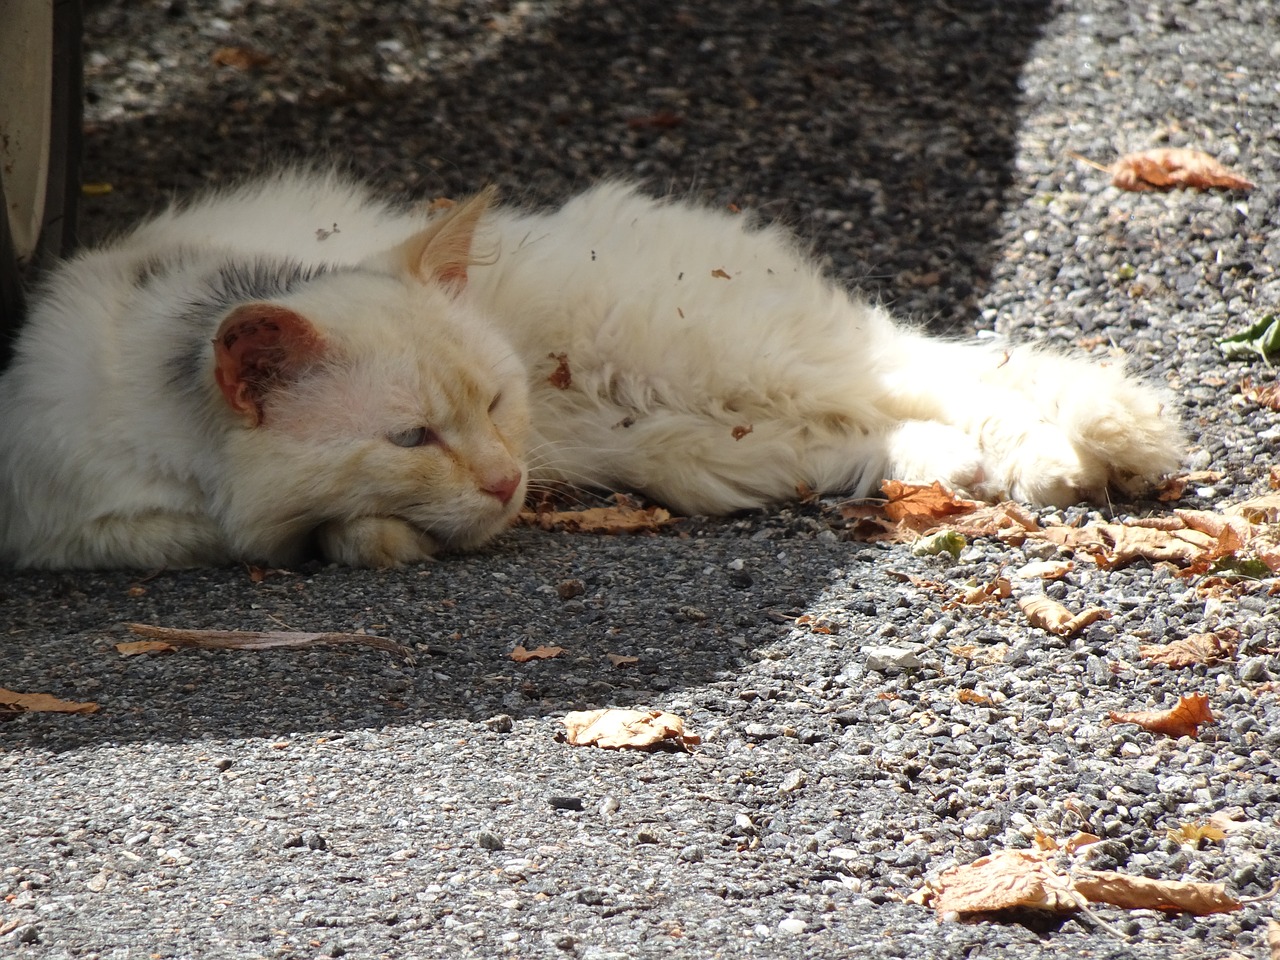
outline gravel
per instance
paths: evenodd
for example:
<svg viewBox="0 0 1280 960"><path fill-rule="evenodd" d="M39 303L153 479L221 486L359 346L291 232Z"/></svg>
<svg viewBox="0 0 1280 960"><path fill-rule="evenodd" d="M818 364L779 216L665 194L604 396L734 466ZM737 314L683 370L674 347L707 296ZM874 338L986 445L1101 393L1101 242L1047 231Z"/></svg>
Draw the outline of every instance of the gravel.
<svg viewBox="0 0 1280 960"><path fill-rule="evenodd" d="M688 519L653 537L604 538L517 529L480 554L387 574L313 566L259 576L243 568L138 574L4 574L0 582L0 686L100 703L95 715L26 714L0 724L0 952L13 957L835 957L1262 957L1273 900L1205 918L1106 908L1062 919L1029 914L944 923L904 898L948 866L1048 835L1099 834L1084 863L1150 877L1224 882L1242 897L1261 897L1280 876L1277 606L1265 582L1219 598L1160 564L1103 571L1086 562L1044 592L1075 609L1103 605L1114 614L1069 640L1027 626L1010 599L995 614L955 607L909 578L976 584L1052 551L975 539L954 559L848 540L836 503L819 502L723 520ZM1280 429L1276 413L1241 396L1240 381L1274 382L1265 363L1224 360L1215 341L1278 310L1280 20L1269 0L914 5L903 2L404 2L174 0L93 4L87 12L86 182L85 239L107 237L168 197L294 157L335 158L392 190L453 197L492 180L510 200L543 205L600 176L626 176L713 203L755 208L791 223L837 276L941 332L1054 342L1103 356L1115 349L1171 389L1194 438L1188 467L1221 471L1181 501L1209 510L1267 491ZM358 647L121 657L113 650L132 621L193 628L369 631L413 646L416 666ZM1122 194L1072 152L1106 164L1122 151L1156 146L1198 146L1258 182L1253 193ZM628 753L569 747L556 736L564 712L607 705L675 711L704 742L690 752ZM1235 660L1180 670L1144 664L1136 645L1226 627L1241 633ZM1217 722L1178 740L1107 721L1108 711L1161 707L1187 692L1207 693ZM1178 841L1169 831L1225 811L1241 823L1224 840ZM1058 512L1068 522L1169 509L1143 502ZM556 659L513 663L514 645L564 647ZM213 64L227 47L262 54L249 69Z"/></svg>

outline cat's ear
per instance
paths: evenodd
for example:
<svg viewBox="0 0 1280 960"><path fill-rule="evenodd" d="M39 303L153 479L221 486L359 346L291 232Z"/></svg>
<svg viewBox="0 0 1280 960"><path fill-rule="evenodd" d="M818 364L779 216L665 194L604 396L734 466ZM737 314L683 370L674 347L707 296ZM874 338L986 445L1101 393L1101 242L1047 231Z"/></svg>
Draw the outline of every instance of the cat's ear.
<svg viewBox="0 0 1280 960"><path fill-rule="evenodd" d="M215 378L228 406L252 427L263 422L265 401L271 390L294 380L303 369L317 361L324 354L325 346L322 337L307 318L285 307L269 303L254 303L235 308L221 324L214 340Z"/></svg>
<svg viewBox="0 0 1280 960"><path fill-rule="evenodd" d="M476 262L473 252L476 230L480 219L492 204L496 195L496 187L490 186L474 196L458 203L431 221L428 226L392 251L396 267L423 283L437 283L456 296L467 284L467 269Z"/></svg>

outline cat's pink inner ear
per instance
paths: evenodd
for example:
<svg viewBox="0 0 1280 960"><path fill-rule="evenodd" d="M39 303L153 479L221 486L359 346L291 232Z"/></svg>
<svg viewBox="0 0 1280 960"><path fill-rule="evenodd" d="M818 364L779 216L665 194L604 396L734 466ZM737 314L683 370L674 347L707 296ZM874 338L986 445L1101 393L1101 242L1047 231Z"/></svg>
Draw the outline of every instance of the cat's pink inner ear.
<svg viewBox="0 0 1280 960"><path fill-rule="evenodd" d="M441 284L454 294L460 293L467 283L467 270L475 261L473 251L476 229L480 219L492 203L497 189L491 186L474 196L457 204L431 222L425 229L410 239L404 246L405 259L410 273L424 283L433 282Z"/></svg>
<svg viewBox="0 0 1280 960"><path fill-rule="evenodd" d="M221 324L214 339L215 379L229 407L244 418L251 427L263 422L265 402L272 389L292 381L303 369L316 361L324 353L324 342L317 330L306 318L288 308L273 304L263 303L242 306L233 311Z"/></svg>

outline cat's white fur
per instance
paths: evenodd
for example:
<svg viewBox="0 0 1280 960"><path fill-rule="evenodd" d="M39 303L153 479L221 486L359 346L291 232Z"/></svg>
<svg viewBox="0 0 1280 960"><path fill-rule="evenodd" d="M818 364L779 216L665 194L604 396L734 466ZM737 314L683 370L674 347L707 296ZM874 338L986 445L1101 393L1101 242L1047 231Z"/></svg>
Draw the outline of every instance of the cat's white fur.
<svg viewBox="0 0 1280 960"><path fill-rule="evenodd" d="M1182 438L1160 392L1111 366L1038 350L940 341L908 328L826 279L784 231L735 214L646 198L629 186L604 183L548 214L488 208L485 196L438 215L394 207L340 176L290 171L168 210L115 243L73 258L49 279L18 344L17 360L0 379L0 558L19 565L159 567L246 559L289 563L313 547L341 562L383 565L426 558L438 549L475 547L509 523L530 478L642 492L684 513L722 513L784 500L804 489L865 495L885 477L943 482L978 495L1057 504L1143 488L1179 464ZM281 318L306 328L237 361L237 330L255 338ZM430 441L408 448L388 439L419 427L432 430Z"/></svg>

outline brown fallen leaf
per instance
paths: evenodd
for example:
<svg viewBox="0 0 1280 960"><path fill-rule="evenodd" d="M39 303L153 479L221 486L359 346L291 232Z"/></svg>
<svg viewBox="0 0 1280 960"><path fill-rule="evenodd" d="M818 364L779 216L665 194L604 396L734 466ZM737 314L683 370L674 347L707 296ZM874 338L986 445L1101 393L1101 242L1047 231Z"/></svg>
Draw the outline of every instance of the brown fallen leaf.
<svg viewBox="0 0 1280 960"><path fill-rule="evenodd" d="M655 506L641 507L623 495L617 495L615 505L581 510L522 510L518 517L518 522L548 531L594 534L611 534L656 532L675 520L665 508Z"/></svg>
<svg viewBox="0 0 1280 960"><path fill-rule="evenodd" d="M881 508L885 516L894 521L919 518L935 519L969 513L981 506L977 502L960 498L936 480L929 485L910 484L895 480L887 480L882 483L881 491L887 500Z"/></svg>
<svg viewBox="0 0 1280 960"><path fill-rule="evenodd" d="M1080 871L1074 878L1074 889L1091 902L1112 904L1126 909L1150 909L1189 913L1200 916L1242 909L1242 903L1227 892L1224 884L1200 882L1159 880L1107 871Z"/></svg>
<svg viewBox="0 0 1280 960"><path fill-rule="evenodd" d="M988 705L992 702L991 698L972 689L963 688L956 691L956 698L959 702L980 705Z"/></svg>
<svg viewBox="0 0 1280 960"><path fill-rule="evenodd" d="M95 713L100 707L96 702L79 702L63 700L52 695L40 693L31 694L12 691L4 688L0 688L0 715L28 712L52 712L82 714Z"/></svg>
<svg viewBox="0 0 1280 960"><path fill-rule="evenodd" d="M938 914L987 912L1017 908L1041 909L1060 912L1075 911L1087 905L1085 898L1074 889L1069 878L1056 872L1042 853L1029 850L1005 850L947 869L928 885L924 900L931 903Z"/></svg>
<svg viewBox="0 0 1280 960"><path fill-rule="evenodd" d="M1073 614L1066 608L1050 598L1043 596L1020 598L1019 605L1031 625L1045 630L1058 636L1069 637L1076 635L1085 627L1099 620L1110 618L1111 612L1101 608L1089 608L1078 614Z"/></svg>
<svg viewBox="0 0 1280 960"><path fill-rule="evenodd" d="M1188 486L1201 486L1213 484L1222 479L1224 475L1218 471L1196 471L1188 473L1172 476L1165 478L1156 489L1156 499L1163 502L1175 501L1181 498Z"/></svg>
<svg viewBox="0 0 1280 960"><path fill-rule="evenodd" d="M946 870L908 900L933 906L939 915L989 912L1017 908L1069 912L1086 907L1090 903L1106 903L1128 909L1153 909L1205 915L1242 909L1242 902L1228 893L1222 884L1152 879L1109 871L1073 870L1069 876L1056 870L1049 857L1077 851L1098 839L1084 834L1072 850L1043 835L1037 837L1038 850L1004 850Z"/></svg>
<svg viewBox="0 0 1280 960"><path fill-rule="evenodd" d="M961 606L981 605L987 603L998 602L1011 596L1012 590L1010 581L1004 577L996 577L990 582L969 587L963 590L952 599L941 606L943 610L955 609Z"/></svg>
<svg viewBox="0 0 1280 960"><path fill-rule="evenodd" d="M1251 378L1245 377L1239 385L1241 396L1245 399L1258 405L1274 410L1280 411L1280 384L1274 384L1266 386L1255 385Z"/></svg>
<svg viewBox="0 0 1280 960"><path fill-rule="evenodd" d="M1270 960L1280 960L1280 923L1275 920L1268 920L1266 940L1267 942Z"/></svg>
<svg viewBox="0 0 1280 960"><path fill-rule="evenodd" d="M1182 188L1207 189L1217 188L1247 191L1254 187L1250 181L1234 173L1204 152L1185 148L1161 148L1127 154L1118 159L1110 169L1113 186L1130 191L1165 191Z"/></svg>
<svg viewBox="0 0 1280 960"><path fill-rule="evenodd" d="M1188 822L1179 824L1177 828L1167 828L1166 833L1170 838L1181 844L1192 846L1197 846L1202 840L1219 841L1224 840L1228 834L1223 828L1211 822Z"/></svg>
<svg viewBox="0 0 1280 960"><path fill-rule="evenodd" d="M625 748L643 749L667 741L688 747L701 742L699 737L685 732L683 718L660 711L647 711L607 708L598 710L569 712L563 719L567 741L574 745L593 745L608 749Z"/></svg>
<svg viewBox="0 0 1280 960"><path fill-rule="evenodd" d="M612 665L617 668L632 666L639 663L639 657L609 653L605 655Z"/></svg>
<svg viewBox="0 0 1280 960"><path fill-rule="evenodd" d="M224 46L215 50L211 58L214 66L224 66L243 71L248 71L269 65L273 60L272 56L264 52L241 46Z"/></svg>
<svg viewBox="0 0 1280 960"><path fill-rule="evenodd" d="M1150 663L1179 668L1229 659L1236 655L1238 631L1230 628L1224 628L1218 632L1195 634L1167 644L1143 644L1138 647L1138 654Z"/></svg>
<svg viewBox="0 0 1280 960"><path fill-rule="evenodd" d="M152 640L122 642L115 644L115 649L124 656L130 656L153 653L167 653L174 652L178 649L172 644L162 641Z"/></svg>
<svg viewBox="0 0 1280 960"><path fill-rule="evenodd" d="M1075 566L1074 562L1067 560L1030 561L1014 572L1014 578L1026 580L1038 579L1045 580L1059 580L1074 570Z"/></svg>
<svg viewBox="0 0 1280 960"><path fill-rule="evenodd" d="M1041 851L1064 851L1069 854L1074 854L1088 846L1100 842L1101 838L1094 834L1083 832L1078 832L1066 840L1060 842L1055 838L1037 830L1033 839L1035 846Z"/></svg>
<svg viewBox="0 0 1280 960"><path fill-rule="evenodd" d="M1280 523L1280 494L1268 494L1247 500L1227 508L1229 514L1243 518L1250 523L1257 524L1263 524Z"/></svg>
<svg viewBox="0 0 1280 960"><path fill-rule="evenodd" d="M303 649L323 645L363 645L397 654L410 663L414 662L414 656L409 648L392 640L372 635L328 632L316 633L280 631L193 630L161 627L138 623L129 623L125 625L131 632L149 639L161 641L180 648L250 650L283 649Z"/></svg>
<svg viewBox="0 0 1280 960"><path fill-rule="evenodd" d="M556 361L557 365L547 379L550 384L557 389L564 390L571 386L572 380L567 354L562 352L548 354L548 358Z"/></svg>
<svg viewBox="0 0 1280 960"><path fill-rule="evenodd" d="M1134 723L1151 732L1174 737L1197 736L1199 725L1215 721L1208 704L1208 696L1204 694L1182 695L1175 707L1165 710L1141 711L1130 712L1110 711L1109 716L1112 721L1118 723Z"/></svg>
<svg viewBox="0 0 1280 960"><path fill-rule="evenodd" d="M550 659L560 656L565 650L560 646L539 646L531 650L527 649L522 645L517 645L510 653L510 659L521 664L533 660Z"/></svg>

